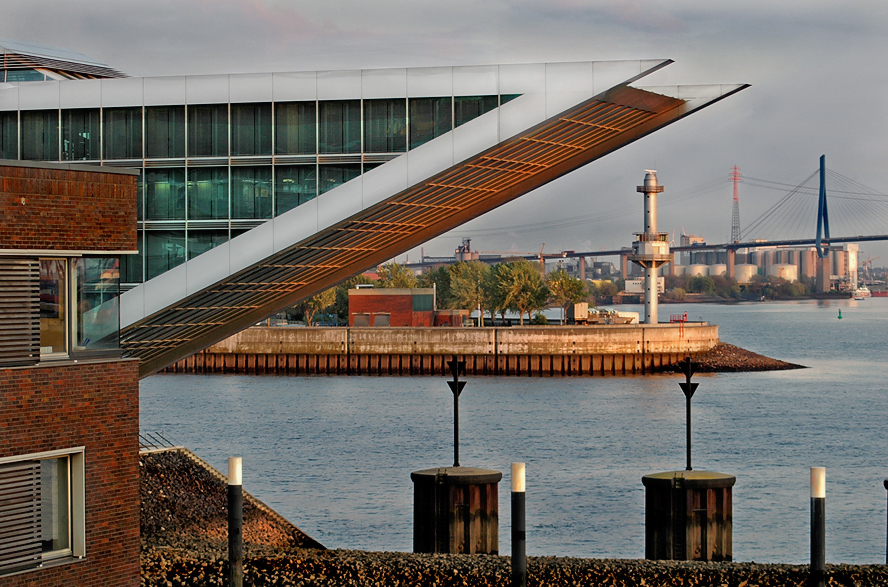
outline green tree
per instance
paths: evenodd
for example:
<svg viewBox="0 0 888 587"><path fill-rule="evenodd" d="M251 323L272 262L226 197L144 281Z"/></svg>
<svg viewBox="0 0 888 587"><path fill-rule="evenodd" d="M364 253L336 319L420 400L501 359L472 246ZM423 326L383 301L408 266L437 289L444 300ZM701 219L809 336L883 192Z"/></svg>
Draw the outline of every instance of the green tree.
<svg viewBox="0 0 888 587"><path fill-rule="evenodd" d="M452 308L453 306L451 291L451 266L446 266L442 265L434 269L423 272L417 279L417 286L425 288L430 288L434 287L436 291L436 301L437 309L442 308Z"/></svg>
<svg viewBox="0 0 888 587"><path fill-rule="evenodd" d="M712 278L698 274L690 279L688 285L688 291L697 293L701 293L711 295L715 295L716 291L715 284Z"/></svg>
<svg viewBox="0 0 888 587"><path fill-rule="evenodd" d="M373 284L372 280L362 274L358 274L336 286L335 291L335 301L333 305L333 312L337 314L340 320L348 323L349 318L348 295L348 290L354 288L358 285L367 284Z"/></svg>
<svg viewBox="0 0 888 587"><path fill-rule="evenodd" d="M505 320L505 313L508 309L506 301L506 293L505 288L500 285L507 280L508 269L505 263L500 263L492 266L483 285L488 310L491 317L491 323L495 322L495 316L498 312Z"/></svg>
<svg viewBox="0 0 888 587"><path fill-rule="evenodd" d="M467 262L460 262L451 266L450 271L451 297L455 307L473 310L477 308L479 312L479 327L483 322L483 313L488 304L485 285L491 270L488 264L476 260Z"/></svg>
<svg viewBox="0 0 888 587"><path fill-rule="evenodd" d="M510 310L516 311L519 315L519 323L523 325L523 318L526 313L529 320L533 312L545 308L547 304L549 293L541 275L535 265L524 259L506 263L503 271L499 276L500 280L497 284L499 302Z"/></svg>
<svg viewBox="0 0 888 587"><path fill-rule="evenodd" d="M394 262L382 265L377 268L377 273L379 277L378 286L385 288L413 288L417 287L417 278L414 272L406 267Z"/></svg>
<svg viewBox="0 0 888 587"><path fill-rule="evenodd" d="M565 314L568 306L586 299L588 294L584 282L568 274L562 267L550 273L547 279L547 285L551 301L557 304L562 309L561 320L563 326L565 319Z"/></svg>
<svg viewBox="0 0 888 587"><path fill-rule="evenodd" d="M321 312L334 305L336 301L336 288L330 288L313 296L302 302L304 314L304 318L306 326L311 326L315 314Z"/></svg>

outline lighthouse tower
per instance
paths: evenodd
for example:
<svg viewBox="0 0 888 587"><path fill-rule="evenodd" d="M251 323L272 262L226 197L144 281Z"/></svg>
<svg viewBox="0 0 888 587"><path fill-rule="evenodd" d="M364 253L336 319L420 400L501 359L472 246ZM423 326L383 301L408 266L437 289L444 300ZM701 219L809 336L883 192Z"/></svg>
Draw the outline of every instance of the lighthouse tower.
<svg viewBox="0 0 888 587"><path fill-rule="evenodd" d="M644 185L637 187L637 191L644 194L644 233L635 233L636 240L633 244L633 254L629 256L629 260L644 268L645 272L645 324L658 324L658 292L657 269L673 260L669 250L668 233L657 232L657 207L656 202L657 194L663 191L664 187L658 184L656 170L646 170Z"/></svg>

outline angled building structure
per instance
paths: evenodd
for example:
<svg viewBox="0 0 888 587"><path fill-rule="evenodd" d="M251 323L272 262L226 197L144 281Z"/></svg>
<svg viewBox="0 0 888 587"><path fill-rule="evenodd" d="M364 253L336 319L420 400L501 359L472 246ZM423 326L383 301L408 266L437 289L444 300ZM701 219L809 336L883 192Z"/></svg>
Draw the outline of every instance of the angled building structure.
<svg viewBox="0 0 888 587"><path fill-rule="evenodd" d="M128 290L122 297L122 346L142 361L142 374L150 373L369 267L401 253L745 87L741 85L689 86L645 90L630 85L671 62L667 60L647 60L111 79L0 85L0 157L68 161L140 168L139 255L126 259L121 277Z"/></svg>

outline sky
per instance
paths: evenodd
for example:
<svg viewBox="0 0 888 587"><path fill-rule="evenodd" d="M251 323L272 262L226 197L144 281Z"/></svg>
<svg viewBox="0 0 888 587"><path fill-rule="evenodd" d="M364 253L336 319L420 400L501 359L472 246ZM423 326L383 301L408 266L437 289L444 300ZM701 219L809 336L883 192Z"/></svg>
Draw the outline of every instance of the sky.
<svg viewBox="0 0 888 587"><path fill-rule="evenodd" d="M295 0L3 0L0 37L73 49L135 77L139 76L593 60L670 58L676 62L635 85L749 83L751 87L425 244L426 255L450 255L463 237L472 237L472 248L484 251L591 251L629 246L642 225L642 196L635 191L647 169L656 169L665 191L660 197L660 231L701 235L711 242L726 242L731 234L732 186L727 176L735 164L746 179L740 186L741 229L753 222L817 169L819 157L825 153L828 169L865 187L844 191L888 193L883 177L888 149L888 3L871 0L804 0L721 2L706 0L451 0L433 3L422 0L307 1ZM833 235L888 233L888 205L838 197L831 206ZM762 237L813 238L817 211L799 208L792 225L773 212L782 234L749 234ZM873 265L888 265L888 244L861 244L864 254L882 258ZM408 252L411 262L419 259L419 249Z"/></svg>

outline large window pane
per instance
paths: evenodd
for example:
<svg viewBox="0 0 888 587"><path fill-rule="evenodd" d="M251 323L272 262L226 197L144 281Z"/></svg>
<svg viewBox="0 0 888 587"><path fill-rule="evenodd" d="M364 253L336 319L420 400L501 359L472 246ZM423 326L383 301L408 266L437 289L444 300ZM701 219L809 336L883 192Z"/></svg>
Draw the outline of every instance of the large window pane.
<svg viewBox="0 0 888 587"><path fill-rule="evenodd" d="M29 111L21 113L21 158L25 160L52 161L58 161L59 154L58 143L59 139L58 135L59 129L58 111L53 110L45 111Z"/></svg>
<svg viewBox="0 0 888 587"><path fill-rule="evenodd" d="M144 251L143 232L139 229L137 247L139 252L135 254L121 256L121 281L124 283L139 283L143 282L143 267Z"/></svg>
<svg viewBox="0 0 888 587"><path fill-rule="evenodd" d="M455 126L459 126L492 110L498 106L498 96L494 95L492 96L481 96L459 97L454 97Z"/></svg>
<svg viewBox="0 0 888 587"><path fill-rule="evenodd" d="M421 98L411 99L409 103L410 129L410 148L412 149L452 130L452 97L444 98Z"/></svg>
<svg viewBox="0 0 888 587"><path fill-rule="evenodd" d="M227 241L228 239L228 230L201 230L189 229L187 236L187 254L189 260Z"/></svg>
<svg viewBox="0 0 888 587"><path fill-rule="evenodd" d="M146 231L146 260L147 280L155 277L185 262L185 231Z"/></svg>
<svg viewBox="0 0 888 587"><path fill-rule="evenodd" d="M147 168L145 172L145 181L147 193L147 199L146 219L151 220L185 220L185 168Z"/></svg>
<svg viewBox="0 0 888 587"><path fill-rule="evenodd" d="M8 70L6 80L8 82L39 81L44 81L47 77L42 73L33 69L22 69L20 70Z"/></svg>
<svg viewBox="0 0 888 587"><path fill-rule="evenodd" d="M184 106L161 106L157 107L146 107L145 111L146 137L146 158L180 158L185 157L185 111Z"/></svg>
<svg viewBox="0 0 888 587"><path fill-rule="evenodd" d="M253 219L270 218L272 213L272 169L270 165L261 167L232 167L232 194L231 198L232 218L247 219Z"/></svg>
<svg viewBox="0 0 888 587"><path fill-rule="evenodd" d="M100 160L100 134L99 109L78 109L76 110L65 110L61 111L62 139L61 146L63 160Z"/></svg>
<svg viewBox="0 0 888 587"><path fill-rule="evenodd" d="M280 155L291 154L313 154L317 153L316 140L316 107L314 102L295 102L293 103L279 103L275 105L275 153Z"/></svg>
<svg viewBox="0 0 888 587"><path fill-rule="evenodd" d="M73 261L74 298L74 333L73 340L74 350L85 351L114 350L119 349L119 300L120 262L115 256L105 258L78 258Z"/></svg>
<svg viewBox="0 0 888 587"><path fill-rule="evenodd" d="M11 159L18 159L18 123L17 112L0 112L0 158Z"/></svg>
<svg viewBox="0 0 888 587"><path fill-rule="evenodd" d="M138 108L116 108L104 110L104 159L142 159L142 109Z"/></svg>
<svg viewBox="0 0 888 587"><path fill-rule="evenodd" d="M402 99L364 100L364 152L402 152L406 150L406 135L407 131L406 118L406 100Z"/></svg>
<svg viewBox="0 0 888 587"><path fill-rule="evenodd" d="M316 165L295 165L293 166L276 166L275 171L275 198L276 206L275 215L281 214L316 197L317 191Z"/></svg>
<svg viewBox="0 0 888 587"><path fill-rule="evenodd" d="M271 104L232 104L231 109L231 149L232 155L270 155L272 142Z"/></svg>
<svg viewBox="0 0 888 587"><path fill-rule="evenodd" d="M352 101L331 101L319 103L319 152L326 154L349 153L361 153L360 110L360 101L354 100Z"/></svg>
<svg viewBox="0 0 888 587"><path fill-rule="evenodd" d="M189 168L187 181L188 219L225 219L229 218L228 193L228 167L207 167L205 168Z"/></svg>
<svg viewBox="0 0 888 587"><path fill-rule="evenodd" d="M41 471L40 493L41 497L41 527L42 549L44 553L44 558L51 558L53 553L59 556L69 554L71 546L70 537L69 469L69 456L59 458L45 459L40 461Z"/></svg>
<svg viewBox="0 0 888 587"><path fill-rule="evenodd" d="M188 157L228 156L228 107L225 103L220 105L200 105L188 107Z"/></svg>
<svg viewBox="0 0 888 587"><path fill-rule="evenodd" d="M67 301L67 268L66 261L62 259L40 259L40 324L41 354L67 353L67 315L66 311Z"/></svg>
<svg viewBox="0 0 888 587"><path fill-rule="evenodd" d="M345 182L355 178L361 175L361 167L359 163L356 165L319 165L319 171L320 175L319 182L319 193L323 193L332 189Z"/></svg>

